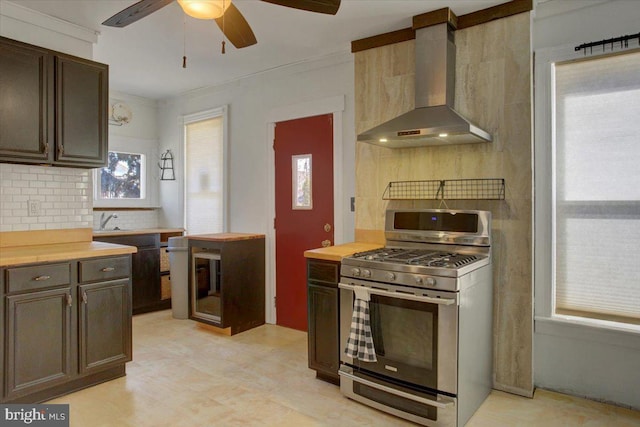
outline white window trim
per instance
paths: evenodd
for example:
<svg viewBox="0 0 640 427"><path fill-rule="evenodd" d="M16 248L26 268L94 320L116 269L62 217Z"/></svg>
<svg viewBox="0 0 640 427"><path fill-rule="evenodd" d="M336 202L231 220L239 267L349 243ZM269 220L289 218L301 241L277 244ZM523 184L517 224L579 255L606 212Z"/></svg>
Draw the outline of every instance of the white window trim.
<svg viewBox="0 0 640 427"><path fill-rule="evenodd" d="M94 169L92 174L93 182L93 208L108 208L112 209L125 208L159 208L158 196L159 190L159 168L157 167L158 159L158 144L157 140L153 140L118 136L110 136L108 151L130 153L137 153L145 155L145 164L144 168L145 176L145 197L140 199L101 199L97 196L100 194L100 172L102 168L98 168Z"/></svg>
<svg viewBox="0 0 640 427"><path fill-rule="evenodd" d="M640 349L640 328L636 325L632 325L554 314L554 274L552 261L555 257L552 240L554 211L553 206L554 159L553 155L554 119L554 86L552 76L552 63L584 58L584 52L575 52L573 44L557 47L535 50L534 64L535 68L534 101L535 108L534 181L534 236L535 242L534 255L535 323L534 328L536 334L564 336L633 348ZM632 48L617 50L617 52L635 50ZM589 57L600 56L594 54ZM612 53L608 51L603 54Z"/></svg>
<svg viewBox="0 0 640 427"><path fill-rule="evenodd" d="M224 105L220 107L182 116L180 122L182 130L181 135L181 146L183 163L182 166L184 171L183 188L183 226L186 231L186 220L187 216L186 211L187 182L186 177L186 164L187 160L186 151L186 125L192 123L222 116L223 122L223 177L224 181L223 190L223 232L229 232L228 214L229 212L229 179L228 168L229 162L228 125L228 105Z"/></svg>

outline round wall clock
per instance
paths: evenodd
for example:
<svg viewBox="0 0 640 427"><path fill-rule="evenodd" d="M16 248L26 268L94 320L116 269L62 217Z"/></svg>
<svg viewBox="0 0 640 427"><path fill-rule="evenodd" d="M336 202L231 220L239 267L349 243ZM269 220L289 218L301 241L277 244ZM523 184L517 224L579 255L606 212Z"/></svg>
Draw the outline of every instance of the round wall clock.
<svg viewBox="0 0 640 427"><path fill-rule="evenodd" d="M112 105L111 118L115 121L122 124L131 122L132 117L132 112L129 106L121 102L117 102Z"/></svg>

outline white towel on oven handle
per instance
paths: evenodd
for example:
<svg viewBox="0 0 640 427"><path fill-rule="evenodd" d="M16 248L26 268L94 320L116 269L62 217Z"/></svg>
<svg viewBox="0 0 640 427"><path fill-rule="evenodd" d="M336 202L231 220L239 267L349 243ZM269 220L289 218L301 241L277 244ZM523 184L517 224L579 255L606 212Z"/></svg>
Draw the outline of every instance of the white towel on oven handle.
<svg viewBox="0 0 640 427"><path fill-rule="evenodd" d="M354 290L355 297L350 332L346 343L345 354L350 357L367 362L377 362L376 354L371 331L370 323L369 306L370 296L368 290L363 287L356 287Z"/></svg>

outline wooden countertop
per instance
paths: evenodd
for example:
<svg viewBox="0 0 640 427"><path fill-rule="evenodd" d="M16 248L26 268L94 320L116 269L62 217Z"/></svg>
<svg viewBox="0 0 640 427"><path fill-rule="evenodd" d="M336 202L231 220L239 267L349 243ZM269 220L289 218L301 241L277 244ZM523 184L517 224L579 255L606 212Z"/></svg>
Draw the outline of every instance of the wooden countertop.
<svg viewBox="0 0 640 427"><path fill-rule="evenodd" d="M374 243L352 242L350 243L308 250L304 252L304 256L307 258L319 259L339 262L345 257L358 252L362 252L383 247L385 245Z"/></svg>
<svg viewBox="0 0 640 427"><path fill-rule="evenodd" d="M191 235L187 235L188 240L211 241L217 242L243 240L258 239L265 238L265 234L241 233L215 233L213 234Z"/></svg>
<svg viewBox="0 0 640 427"><path fill-rule="evenodd" d="M88 228L75 229L49 230L14 232L0 232L0 267L22 264L50 262L75 259L129 254L137 252L137 247L92 241L92 230Z"/></svg>
<svg viewBox="0 0 640 427"><path fill-rule="evenodd" d="M181 228L148 228L144 229L118 230L93 230L93 236L96 237L121 236L128 235L155 234L176 233L183 233L185 229Z"/></svg>
<svg viewBox="0 0 640 427"><path fill-rule="evenodd" d="M0 248L0 267L4 267L12 265L49 262L76 259L129 254L137 252L137 247L98 242L79 242L77 243L68 243Z"/></svg>

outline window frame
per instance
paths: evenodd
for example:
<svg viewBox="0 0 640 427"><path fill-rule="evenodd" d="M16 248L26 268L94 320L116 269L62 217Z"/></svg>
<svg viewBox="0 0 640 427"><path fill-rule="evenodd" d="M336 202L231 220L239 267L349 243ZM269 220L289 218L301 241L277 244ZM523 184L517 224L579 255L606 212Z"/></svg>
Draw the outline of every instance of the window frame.
<svg viewBox="0 0 640 427"><path fill-rule="evenodd" d="M108 151L137 154L142 154L144 157L144 175L142 184L144 197L139 199L103 199L99 197L100 191L100 172L102 168L97 168L93 169L92 177L93 181L93 207L114 209L121 208L159 208L158 196L159 188L159 169L156 165L159 158L158 153L158 142L155 140L151 140L139 138L132 138L112 135L110 138Z"/></svg>
<svg viewBox="0 0 640 427"><path fill-rule="evenodd" d="M228 112L228 105L223 105L219 107L198 112L184 115L180 118L181 134L182 166L184 171L186 171L187 165L186 128L188 124L218 117L222 117L223 123L223 148L223 181L222 190L223 194L222 198L223 202L223 232L229 232L229 175L228 171L229 159L229 152L228 131L229 127ZM183 194L183 226L188 234L187 222L187 178L186 173L183 176L182 188Z"/></svg>
<svg viewBox="0 0 640 427"><path fill-rule="evenodd" d="M555 279L554 262L556 256L553 238L555 234L555 155L554 151L555 147L555 98L553 74L554 64L584 58L584 53L575 51L573 45L539 49L535 51L534 60L534 115L535 119L534 154L534 271L535 307L534 314L535 332L563 337L567 336L640 349L640 326L560 314L555 314ZM588 55L594 59L612 54L608 51L603 53ZM638 48L617 49L615 53L637 51Z"/></svg>

